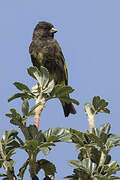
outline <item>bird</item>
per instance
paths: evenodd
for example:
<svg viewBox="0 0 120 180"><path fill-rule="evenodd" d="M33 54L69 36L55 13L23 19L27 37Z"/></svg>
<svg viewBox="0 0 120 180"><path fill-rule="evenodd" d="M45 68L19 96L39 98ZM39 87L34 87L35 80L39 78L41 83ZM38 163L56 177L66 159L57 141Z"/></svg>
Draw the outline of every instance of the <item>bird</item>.
<svg viewBox="0 0 120 180"><path fill-rule="evenodd" d="M37 67L39 71L41 66L46 67L49 72L50 78L51 80L54 79L55 85L61 85L65 86L68 85L68 73L64 56L62 52L62 50L58 42L54 38L54 34L58 31L54 26L54 25L49 22L44 21L40 21L35 27L33 32L32 41L29 47L29 51L31 58L33 66ZM70 113L72 114L76 114L76 111L72 103L67 103L60 99L59 99L62 105L65 117L68 117Z"/></svg>

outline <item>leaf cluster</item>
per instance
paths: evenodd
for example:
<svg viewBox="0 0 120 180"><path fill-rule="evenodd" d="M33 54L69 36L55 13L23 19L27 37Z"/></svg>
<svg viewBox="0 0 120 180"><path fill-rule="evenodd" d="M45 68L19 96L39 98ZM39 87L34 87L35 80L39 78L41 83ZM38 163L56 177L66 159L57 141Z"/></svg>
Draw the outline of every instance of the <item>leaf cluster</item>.
<svg viewBox="0 0 120 180"><path fill-rule="evenodd" d="M68 162L71 166L75 168L72 175L64 177L73 180L80 179L82 180L87 179L91 180L94 179L103 180L120 179L120 177L115 176L111 176L114 174L118 171L120 171L120 165L116 162L118 161L113 161L111 160L111 156L109 153L111 149L117 146L120 146L120 137L114 134L110 134L111 125L108 123L103 125L98 128L94 128L93 127L92 132L87 130L85 133L71 128L70 131L72 142L75 143L75 148L74 146L75 151L79 152L78 156L78 160L69 160ZM103 99L99 99L101 98L99 96L95 96L93 99L93 103L91 104L89 103L85 104L85 110L87 111L88 115L88 116L97 114L101 112L109 113L110 112L107 108L108 103Z"/></svg>
<svg viewBox="0 0 120 180"><path fill-rule="evenodd" d="M8 99L8 103L9 102L17 98L21 98L23 100L27 99L28 100L32 98L35 100L40 96L42 101L42 98L45 98L46 102L47 101L51 99L56 98L60 99L65 102L68 103L72 102L73 103L77 105L79 105L79 102L77 100L69 98L69 94L73 92L75 90L70 86L56 85L54 84L54 80L49 81L49 73L47 69L41 66L40 71L35 67L31 66L28 70L29 75L33 77L36 81L37 79L37 84L35 84L32 88L32 92L26 85L22 83L18 82L13 83L18 90L22 91L21 93L17 93L12 96L12 97ZM35 106L41 105L39 104L41 103L40 101L38 105Z"/></svg>
<svg viewBox="0 0 120 180"><path fill-rule="evenodd" d="M28 70L29 75L33 77L37 82L32 88L32 90L22 83L18 82L14 83L15 87L21 92L15 94L8 100L9 102L17 98L22 98L22 115L14 108L10 108L10 112L5 115L10 118L10 123L20 128L24 136L24 141L18 136L18 132L16 130L6 131L4 132L2 137L0 140L0 168L3 167L5 171L5 174L0 173L0 176L7 180L8 179L17 179L17 177L21 180L24 178L24 174L28 166L29 166L31 177L34 179L38 179L37 174L43 169L45 176L44 180L50 180L54 178L56 171L55 165L51 162L45 159L41 159L37 160L38 153L42 153L46 156L58 142L74 143L75 145L74 149L78 152L78 160L69 160L68 163L74 168L73 173L74 174L64 177L73 180L96 180L105 180L120 179L120 177L113 176L116 172L120 170L120 165L115 161L111 160L110 150L120 145L120 137L114 134L110 134L111 125L108 123L101 126L97 128L93 128L89 131L84 132L71 128L60 128L60 127L49 129L45 131L39 130L33 125L27 126L27 121L30 117L35 116L35 111L38 106L42 104L43 100L47 101L54 98L58 98L66 103L73 103L79 106L79 102L75 99L71 99L68 95L74 91L74 90L71 86L55 85L54 80L50 80L49 73L47 69L42 66L39 71L36 67L29 67ZM102 99L98 96L95 96L92 101L92 103L85 103L85 112L87 113L88 117L92 117L94 121L95 115L102 112L106 113L110 113L110 110L107 108L108 104L107 100ZM18 176L15 175L14 166L15 162L12 158L17 148L24 150L28 155L28 157L23 164L19 170ZM34 99L36 104L32 107L30 107L29 99Z"/></svg>
<svg viewBox="0 0 120 180"><path fill-rule="evenodd" d="M6 131L8 130L4 131L4 132L1 139L0 140L0 168L3 167L5 168L3 169L5 169L7 173L6 173L4 174L0 174L1 177L4 177L4 180L7 179L7 174L8 172L9 174L9 175L15 179L16 179L16 177L14 173L14 168L15 162L12 158L12 157L15 153L15 149L20 147L20 145L18 141L17 142L16 138L18 134L19 133L15 130Z"/></svg>

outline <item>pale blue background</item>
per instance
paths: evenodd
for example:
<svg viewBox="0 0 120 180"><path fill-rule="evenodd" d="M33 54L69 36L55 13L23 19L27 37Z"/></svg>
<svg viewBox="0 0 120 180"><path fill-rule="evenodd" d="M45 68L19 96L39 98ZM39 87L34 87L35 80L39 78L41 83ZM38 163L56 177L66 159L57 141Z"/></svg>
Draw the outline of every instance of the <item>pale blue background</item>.
<svg viewBox="0 0 120 180"><path fill-rule="evenodd" d="M96 116L96 126L109 122L112 124L112 132L120 135L120 124L119 126L120 118L119 116L120 112L120 0L58 0L43 0L23 0L19 1L13 0L1 0L0 7L0 59L1 63L0 68L0 80L1 84L0 89L0 101L1 106L0 119L0 136L5 129L10 130L8 129L16 128L9 123L9 119L3 115L8 112L10 107L16 107L20 113L20 100L16 100L8 104L7 99L17 92L15 87L11 83L18 81L25 83L31 88L35 82L27 73L27 68L32 65L31 62L28 50L31 40L34 27L38 21L51 21L59 31L55 36L62 48L67 64L69 76L69 84L76 90L72 95L73 98L77 98L80 102L80 106L76 107L77 113L76 115L72 115L65 119L61 105L58 100L52 100L48 102L42 114L40 124L40 129L45 130L49 128L62 127L72 127L84 131L89 128L86 116L83 110L83 104L86 102L91 102L93 96L98 95L109 101L109 107L111 111L110 115L103 114ZM50 152L49 156L45 157L42 155L38 158L46 158L49 160L56 164L57 170L56 179L61 180L64 176L72 174L72 168L67 164L66 160L77 159L77 153L74 152L73 145L67 144L59 144ZM19 150L17 150L18 155L14 156L17 160L16 169L21 166L23 161L27 158L26 154ZM115 148L112 152L113 159L118 161L120 164L119 148ZM24 179L28 180L28 172ZM29 120L33 125L33 119ZM42 171L39 176L43 177Z"/></svg>

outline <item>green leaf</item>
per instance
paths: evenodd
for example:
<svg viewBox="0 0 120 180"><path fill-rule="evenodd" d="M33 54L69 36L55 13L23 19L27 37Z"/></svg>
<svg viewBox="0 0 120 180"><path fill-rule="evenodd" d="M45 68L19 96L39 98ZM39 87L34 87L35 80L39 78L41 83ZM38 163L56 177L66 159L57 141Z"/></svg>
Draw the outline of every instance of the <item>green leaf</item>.
<svg viewBox="0 0 120 180"><path fill-rule="evenodd" d="M85 171L87 173L92 175L95 171L97 166L96 164L92 162L89 158L85 158L87 159L83 159L82 161L70 160L68 162L70 165L76 168L80 168L80 169Z"/></svg>
<svg viewBox="0 0 120 180"><path fill-rule="evenodd" d="M0 177L8 176L6 174L0 174Z"/></svg>
<svg viewBox="0 0 120 180"><path fill-rule="evenodd" d="M98 96L94 96L93 99L92 103L95 109L95 110L99 108L100 97Z"/></svg>
<svg viewBox="0 0 120 180"><path fill-rule="evenodd" d="M15 163L12 159L8 161L4 161L5 166L11 170L12 171L15 164Z"/></svg>
<svg viewBox="0 0 120 180"><path fill-rule="evenodd" d="M9 161L11 157L12 156L17 153L13 151L17 150L16 149L15 147L14 149L8 152L6 157L6 161L7 159Z"/></svg>
<svg viewBox="0 0 120 180"><path fill-rule="evenodd" d="M70 180L84 180L82 179L87 180L92 180L91 176L84 171L80 169L74 169L74 174L73 175L64 177L65 178L73 178Z"/></svg>
<svg viewBox="0 0 120 180"><path fill-rule="evenodd" d="M31 93L30 89L24 84L19 82L14 82L16 83L12 83L16 86L16 88L24 92L28 92Z"/></svg>
<svg viewBox="0 0 120 180"><path fill-rule="evenodd" d="M100 99L100 97L98 96L94 96L92 103L95 109L97 115L98 112L101 112L110 113L110 110L106 108L108 105L108 101L107 103L104 99Z"/></svg>
<svg viewBox="0 0 120 180"><path fill-rule="evenodd" d="M108 139L105 145L106 151L108 152L113 148L119 146L120 146L120 139L115 141L116 140Z"/></svg>
<svg viewBox="0 0 120 180"><path fill-rule="evenodd" d="M9 146L7 148L7 145L4 146L6 146L5 151L6 155L7 154L14 152L14 151L16 148Z"/></svg>
<svg viewBox="0 0 120 180"><path fill-rule="evenodd" d="M70 97L60 97L60 101L61 100L69 104L69 103L73 103L77 105L81 104L77 101L77 100L69 98Z"/></svg>
<svg viewBox="0 0 120 180"><path fill-rule="evenodd" d="M106 177L108 176L102 175L95 175L95 178L97 178L97 180L109 180L120 179L120 177L114 176Z"/></svg>
<svg viewBox="0 0 120 180"><path fill-rule="evenodd" d="M63 178L69 178L71 180L76 180L72 178L74 177L72 175L70 176L66 176ZM80 178L79 180L81 180Z"/></svg>
<svg viewBox="0 0 120 180"><path fill-rule="evenodd" d="M28 158L19 170L19 172L17 176L18 176L22 179L23 179L25 171L26 170L29 163L29 159Z"/></svg>
<svg viewBox="0 0 120 180"><path fill-rule="evenodd" d="M38 147L38 141L34 139L35 140L30 140L26 141L26 143L22 146L21 147L22 149L29 150L33 152L37 151Z"/></svg>
<svg viewBox="0 0 120 180"><path fill-rule="evenodd" d="M15 118L12 118L10 121L10 123L17 126L21 126L22 124L23 123L19 120Z"/></svg>
<svg viewBox="0 0 120 180"><path fill-rule="evenodd" d="M10 118L14 117L13 116L12 114L8 113L5 114L5 115Z"/></svg>
<svg viewBox="0 0 120 180"><path fill-rule="evenodd" d="M22 112L24 116L27 116L29 109L29 103L27 99L24 99L22 106Z"/></svg>
<svg viewBox="0 0 120 180"><path fill-rule="evenodd" d="M22 139L20 137L16 136L16 139L19 141L20 145L24 145L24 143Z"/></svg>
<svg viewBox="0 0 120 180"><path fill-rule="evenodd" d="M89 137L91 140L92 141L97 144L97 146L101 147L102 148L103 148L103 144L104 144L101 139L102 138L98 137L91 133L90 135L89 133Z"/></svg>
<svg viewBox="0 0 120 180"><path fill-rule="evenodd" d="M110 137L109 139L109 133L108 135L110 128L109 126L104 126L106 125L108 124L106 124L104 125L99 128L95 128L92 132L93 133L88 134L89 138L94 142L100 147L102 148L104 147L108 152L110 147L110 149L113 147L117 146L119 142L119 140L115 141L112 141ZM110 142L111 141L113 142Z"/></svg>
<svg viewBox="0 0 120 180"><path fill-rule="evenodd" d="M35 139L36 135L37 137L38 131L38 130L36 126L34 125L29 125L29 127L27 127L29 134L31 138L31 139Z"/></svg>
<svg viewBox="0 0 120 180"><path fill-rule="evenodd" d="M62 87L61 85L55 85L55 86L52 91L51 94L51 96L56 97L56 93L57 95L59 91Z"/></svg>
<svg viewBox="0 0 120 180"><path fill-rule="evenodd" d="M8 141L12 135L13 139L14 138L17 136L18 132L16 129L12 129L14 130L8 130L7 132L7 130L3 132L3 134L2 138L4 141Z"/></svg>
<svg viewBox="0 0 120 180"><path fill-rule="evenodd" d="M47 142L52 142L56 141L57 137L56 135L52 135L47 138Z"/></svg>
<svg viewBox="0 0 120 180"><path fill-rule="evenodd" d="M34 111L38 106L42 104L41 100L40 102L34 105L31 109L27 115L28 116L29 116L34 113Z"/></svg>
<svg viewBox="0 0 120 180"><path fill-rule="evenodd" d="M72 142L71 137L71 135L69 129L68 129L57 127L58 128L48 129L48 130L44 132L44 134L46 138L47 142L50 142L50 140L54 142Z"/></svg>
<svg viewBox="0 0 120 180"><path fill-rule="evenodd" d="M80 144L76 144L74 148L76 152L77 150L77 152L80 151L81 147L83 147L84 144L82 143ZM80 143L80 142L79 141L79 143Z"/></svg>
<svg viewBox="0 0 120 180"><path fill-rule="evenodd" d="M99 134L103 133L104 131L105 134L109 134L109 132L111 128L111 127L110 123L107 123L103 125L98 128L99 132Z"/></svg>
<svg viewBox="0 0 120 180"><path fill-rule="evenodd" d="M37 175L38 173L42 168L44 170L45 176L52 175L54 176L56 172L56 168L54 164L49 161L45 159L40 159L42 160L38 160L36 163L36 171Z"/></svg>
<svg viewBox="0 0 120 180"><path fill-rule="evenodd" d="M50 147L42 147L44 148L40 148L40 149L44 155L48 155L51 149Z"/></svg>
<svg viewBox="0 0 120 180"><path fill-rule="evenodd" d="M111 179L104 175L99 174L101 175L95 175L95 178L97 178L97 180L109 180Z"/></svg>
<svg viewBox="0 0 120 180"><path fill-rule="evenodd" d="M119 177L117 176L113 176L109 178L109 180L120 179L120 175Z"/></svg>
<svg viewBox="0 0 120 180"><path fill-rule="evenodd" d="M89 170L89 171L92 175L96 169L97 165L94 163L88 158L87 159L83 159L82 164L82 166Z"/></svg>
<svg viewBox="0 0 120 180"><path fill-rule="evenodd" d="M14 94L11 98L8 99L8 103L9 102L17 98L25 99L29 99L33 98L33 95L32 94L22 93L18 93Z"/></svg>
<svg viewBox="0 0 120 180"><path fill-rule="evenodd" d="M7 145L7 146L11 146L15 148L21 147L20 146L20 145L17 141L13 140L12 142L8 142Z"/></svg>
<svg viewBox="0 0 120 180"><path fill-rule="evenodd" d="M111 161L110 163L104 166L103 171L104 172L108 175L106 176L109 176L116 173L118 171L120 171L120 167L117 162L118 161Z"/></svg>
<svg viewBox="0 0 120 180"><path fill-rule="evenodd" d="M29 112L28 111L27 117L34 117L35 115L35 111L34 110Z"/></svg>
<svg viewBox="0 0 120 180"><path fill-rule="evenodd" d="M27 69L28 70L28 74L35 79L39 81L39 77L41 76L40 71L36 68L38 67L32 66Z"/></svg>
<svg viewBox="0 0 120 180"><path fill-rule="evenodd" d="M56 146L54 143L50 142L43 142L45 143L41 143L41 145L39 147L41 148L51 146Z"/></svg>
<svg viewBox="0 0 120 180"><path fill-rule="evenodd" d="M38 145L42 145L40 144L46 142L46 139L44 133L41 132L43 131L40 131L36 134L35 138L37 139L38 143Z"/></svg>
<svg viewBox="0 0 120 180"><path fill-rule="evenodd" d="M106 108L103 108L103 112L108 113L106 114L110 114L110 110ZM102 113L102 110L101 111Z"/></svg>
<svg viewBox="0 0 120 180"><path fill-rule="evenodd" d="M91 142L88 135L85 133L81 132L78 130L77 130L70 128L70 132L72 136L72 139L73 143L80 144L81 146L81 147L86 145L84 144L89 144Z"/></svg>
<svg viewBox="0 0 120 180"><path fill-rule="evenodd" d="M65 135L61 137L57 138L57 142L59 139L59 142L63 142L70 143L72 142L71 135L71 134L66 135L68 134Z"/></svg>
<svg viewBox="0 0 120 180"><path fill-rule="evenodd" d="M17 109L11 108L10 110L12 114L10 115L11 114L7 114L5 115L13 119L10 120L11 123L15 125L20 126L22 125L22 118L20 114L15 110Z"/></svg>
<svg viewBox="0 0 120 180"><path fill-rule="evenodd" d="M58 98L68 95L68 94L73 92L75 90L70 86L66 86L56 85L51 93L51 95Z"/></svg>
<svg viewBox="0 0 120 180"><path fill-rule="evenodd" d="M81 161L73 160L68 160L68 162L72 167L76 168L80 168L81 164Z"/></svg>

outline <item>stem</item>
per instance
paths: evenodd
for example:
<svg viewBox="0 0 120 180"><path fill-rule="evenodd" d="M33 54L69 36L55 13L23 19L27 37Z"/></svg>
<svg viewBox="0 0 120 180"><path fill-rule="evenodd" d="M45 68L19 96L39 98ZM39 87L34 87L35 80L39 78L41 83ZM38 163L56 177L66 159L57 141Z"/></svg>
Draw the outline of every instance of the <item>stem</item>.
<svg viewBox="0 0 120 180"><path fill-rule="evenodd" d="M90 130L91 133L93 131L91 130L95 128L95 115L91 116L88 116L88 119Z"/></svg>
<svg viewBox="0 0 120 180"><path fill-rule="evenodd" d="M36 154L32 152L29 154L29 163L30 169L29 170L31 178L31 179L36 176Z"/></svg>
<svg viewBox="0 0 120 180"><path fill-rule="evenodd" d="M95 113L92 108L91 105L92 104L86 103L85 106L85 111L88 117L89 127L90 127L90 131L92 134L92 131L95 127Z"/></svg>
<svg viewBox="0 0 120 180"><path fill-rule="evenodd" d="M7 171L7 176L8 180L16 180L16 178L14 176L13 172L10 171L8 167L7 169L6 173Z"/></svg>
<svg viewBox="0 0 120 180"><path fill-rule="evenodd" d="M45 101L46 103L45 98L43 98L41 99L40 97L40 95L36 101L36 104L40 102L41 100L41 103L36 109L35 119L34 122L35 126L39 129L40 115L45 105Z"/></svg>
<svg viewBox="0 0 120 180"><path fill-rule="evenodd" d="M100 159L99 163L99 167L103 165L105 163L106 157L106 155L102 150Z"/></svg>
<svg viewBox="0 0 120 180"><path fill-rule="evenodd" d="M97 172L101 166L100 173L102 173L104 162L105 164L106 157L106 153L103 151L101 151L101 155L98 167L97 168Z"/></svg>

